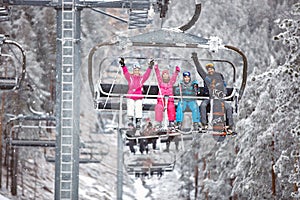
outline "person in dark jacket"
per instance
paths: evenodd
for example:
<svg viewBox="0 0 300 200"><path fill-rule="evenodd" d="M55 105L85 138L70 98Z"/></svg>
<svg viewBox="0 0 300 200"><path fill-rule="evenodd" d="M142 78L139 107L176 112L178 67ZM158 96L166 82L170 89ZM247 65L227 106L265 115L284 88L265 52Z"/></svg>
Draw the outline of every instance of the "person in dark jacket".
<svg viewBox="0 0 300 200"><path fill-rule="evenodd" d="M204 81L204 92L210 96L211 99L213 95L218 95L222 97L226 96L226 83L224 79L224 76L220 73L215 71L215 68L213 63L207 63L206 66L207 73L204 71L202 67L197 67L197 71L201 77ZM200 106L201 120L202 127L207 128L207 107L210 103L210 99L207 99L202 101ZM228 126L228 129L231 130L234 124L233 119L232 112L233 114L233 108L226 102L224 102L224 104L226 115L226 122Z"/></svg>

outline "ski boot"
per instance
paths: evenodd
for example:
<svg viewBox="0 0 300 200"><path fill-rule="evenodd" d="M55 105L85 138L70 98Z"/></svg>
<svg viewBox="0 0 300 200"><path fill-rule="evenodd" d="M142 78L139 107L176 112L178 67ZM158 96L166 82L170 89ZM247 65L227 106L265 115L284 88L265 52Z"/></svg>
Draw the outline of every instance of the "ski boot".
<svg viewBox="0 0 300 200"><path fill-rule="evenodd" d="M162 124L163 123L159 122L155 125L155 130L158 131L160 131L162 128Z"/></svg>
<svg viewBox="0 0 300 200"><path fill-rule="evenodd" d="M208 125L203 123L201 123L201 127L202 131L206 131L208 129Z"/></svg>
<svg viewBox="0 0 300 200"><path fill-rule="evenodd" d="M195 132L199 132L199 123L198 122L194 122L193 125L193 131Z"/></svg>
<svg viewBox="0 0 300 200"><path fill-rule="evenodd" d="M156 150L156 145L157 147L156 143L156 139L155 138L152 142L152 149L155 150Z"/></svg>
<svg viewBox="0 0 300 200"><path fill-rule="evenodd" d="M169 152L170 145L170 141L167 141L166 144L166 150L165 148L164 152Z"/></svg>
<svg viewBox="0 0 300 200"><path fill-rule="evenodd" d="M136 129L138 129L138 131L141 127L141 118L136 118Z"/></svg>
<svg viewBox="0 0 300 200"><path fill-rule="evenodd" d="M140 136L141 122L141 118L136 118L136 131L135 135L138 136Z"/></svg>
<svg viewBox="0 0 300 200"><path fill-rule="evenodd" d="M134 126L133 121L133 117L129 116L131 117L128 117L128 121L127 126L130 127Z"/></svg>
<svg viewBox="0 0 300 200"><path fill-rule="evenodd" d="M168 130L172 132L174 132L176 128L175 129L175 125L174 121L169 121Z"/></svg>
<svg viewBox="0 0 300 200"><path fill-rule="evenodd" d="M176 152L177 151L179 151L179 142L177 138L175 141Z"/></svg>
<svg viewBox="0 0 300 200"><path fill-rule="evenodd" d="M226 128L225 126L225 131L227 135L229 135L236 136L237 134L234 130L233 132L232 126L227 126Z"/></svg>
<svg viewBox="0 0 300 200"><path fill-rule="evenodd" d="M180 130L182 129L182 122L177 122L176 127L175 125L175 129Z"/></svg>
<svg viewBox="0 0 300 200"><path fill-rule="evenodd" d="M146 149L147 142L146 144L146 142L143 138L140 142L140 149L139 149L141 154L143 154L143 153Z"/></svg>

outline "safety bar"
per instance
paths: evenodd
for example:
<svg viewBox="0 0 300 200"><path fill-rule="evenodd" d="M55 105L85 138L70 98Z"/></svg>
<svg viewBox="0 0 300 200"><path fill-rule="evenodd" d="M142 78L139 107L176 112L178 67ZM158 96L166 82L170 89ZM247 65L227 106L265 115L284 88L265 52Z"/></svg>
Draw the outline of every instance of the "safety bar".
<svg viewBox="0 0 300 200"><path fill-rule="evenodd" d="M104 91L101 86L101 82L99 88L99 89L101 93L107 96L106 98L109 97L120 97L122 96L131 97L135 96L133 97L154 98L164 98L164 95L153 95L141 94L143 95L136 94L132 94L114 93L109 93ZM209 99L209 97L200 96L202 97L196 96L169 96L169 98L179 99L184 98L189 99L193 99L200 100ZM235 96L236 92L237 92L237 88L233 88L233 90L230 95L222 98L222 99L227 100Z"/></svg>

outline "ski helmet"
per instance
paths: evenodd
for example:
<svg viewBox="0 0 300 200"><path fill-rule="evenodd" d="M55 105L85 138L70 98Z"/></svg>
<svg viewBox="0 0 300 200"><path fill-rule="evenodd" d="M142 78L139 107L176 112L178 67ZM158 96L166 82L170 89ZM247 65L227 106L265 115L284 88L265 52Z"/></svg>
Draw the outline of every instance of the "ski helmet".
<svg viewBox="0 0 300 200"><path fill-rule="evenodd" d="M190 77L191 76L190 72L186 71L184 72L183 73L183 77L187 76Z"/></svg>

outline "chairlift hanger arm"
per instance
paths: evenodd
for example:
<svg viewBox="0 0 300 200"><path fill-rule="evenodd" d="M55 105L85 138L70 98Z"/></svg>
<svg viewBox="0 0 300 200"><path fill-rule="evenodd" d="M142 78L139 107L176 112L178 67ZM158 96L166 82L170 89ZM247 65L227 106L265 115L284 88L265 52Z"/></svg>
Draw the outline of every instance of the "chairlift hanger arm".
<svg viewBox="0 0 300 200"><path fill-rule="evenodd" d="M21 84L23 81L25 77L26 69L26 56L25 51L20 44L14 41L9 40L5 39L4 41L3 39L3 44L13 45L17 47L21 52L22 54L22 71L20 76L17 82L17 84L15 88L13 89L17 89L20 88Z"/></svg>
<svg viewBox="0 0 300 200"><path fill-rule="evenodd" d="M94 99L94 91L93 74L93 57L96 51L103 46L111 46L116 44L117 42L116 43L112 42L104 42L106 43L101 43L93 47L90 51L88 57L88 79L90 87L91 92Z"/></svg>
<svg viewBox="0 0 300 200"><path fill-rule="evenodd" d="M180 27L179 29L184 32L185 31L189 29L196 23L200 16L201 10L201 3L197 4L196 3L195 12L193 16L190 21L186 24Z"/></svg>
<svg viewBox="0 0 300 200"><path fill-rule="evenodd" d="M26 56L25 51L22 46L18 43L14 41L10 40L5 40L4 39L3 44L10 44L16 46L21 51L23 59L22 60L22 70L21 77L19 77L19 78L16 89L18 89L20 86L22 81L24 80L26 71Z"/></svg>
<svg viewBox="0 0 300 200"><path fill-rule="evenodd" d="M227 45L225 45L225 48L227 48L236 52L242 56L243 62L243 69L242 82L239 92L239 100L241 99L244 92L245 86L246 88L247 76L247 72L248 64L246 55L239 49L235 47Z"/></svg>

